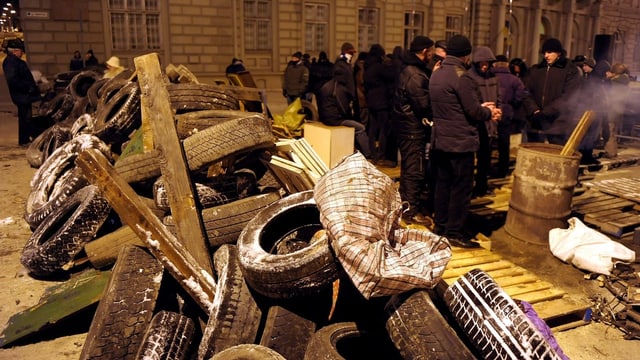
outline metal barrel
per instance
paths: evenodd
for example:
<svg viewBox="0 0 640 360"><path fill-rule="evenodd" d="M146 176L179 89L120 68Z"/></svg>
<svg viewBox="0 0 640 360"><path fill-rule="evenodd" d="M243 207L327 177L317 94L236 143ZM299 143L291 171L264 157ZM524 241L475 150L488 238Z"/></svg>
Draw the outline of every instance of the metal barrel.
<svg viewBox="0 0 640 360"><path fill-rule="evenodd" d="M520 145L517 155L511 196L504 229L510 235L522 241L533 244L548 245L548 231L553 228L566 228L568 219L571 213L571 204L574 188L577 182L580 156L577 152L569 156L560 155L563 146L541 143L529 143Z"/></svg>

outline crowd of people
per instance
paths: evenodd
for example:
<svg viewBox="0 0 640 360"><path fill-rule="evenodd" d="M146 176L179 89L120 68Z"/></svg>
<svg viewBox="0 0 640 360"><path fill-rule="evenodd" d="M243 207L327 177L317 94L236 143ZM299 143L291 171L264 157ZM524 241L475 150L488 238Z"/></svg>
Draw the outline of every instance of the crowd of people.
<svg viewBox="0 0 640 360"><path fill-rule="evenodd" d="M466 231L471 198L492 194L487 182L490 177L506 178L510 172L510 140L512 135L521 133L523 142L542 142L564 146L584 111L593 110L595 117L579 148L582 164L597 164L600 156L616 157L617 149L615 135L619 130L624 110L626 88L631 80L628 68L622 63L611 65L604 59L595 60L581 55L570 60L560 41L554 38L545 39L541 47L541 61L530 66L521 58L509 58L501 54L495 55L489 47L472 45L467 37L457 34L449 39L434 41L426 36L416 36L407 50L397 45L390 54L379 44L372 45L368 51L357 53L352 43L345 42L333 64L323 51L317 60L299 52L293 54L284 74L283 93L289 102L299 97L310 100L315 96L321 121L327 125L341 125L355 128L355 147L373 163L382 167L395 167L400 163L399 191L404 204L403 221L433 225L434 233L447 236L454 246L478 247ZM493 149L497 150L497 166L492 165ZM604 150L596 155L595 148Z"/></svg>

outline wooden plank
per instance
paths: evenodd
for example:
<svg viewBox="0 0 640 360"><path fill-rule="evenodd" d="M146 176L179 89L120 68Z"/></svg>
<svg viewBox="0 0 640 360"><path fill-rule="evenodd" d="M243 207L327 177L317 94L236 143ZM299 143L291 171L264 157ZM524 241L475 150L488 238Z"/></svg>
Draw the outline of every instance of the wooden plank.
<svg viewBox="0 0 640 360"><path fill-rule="evenodd" d="M579 208L584 205L599 201L611 199L614 198L610 195L606 194L598 191L596 192L588 192L578 197L574 197L572 200L572 208Z"/></svg>
<svg viewBox="0 0 640 360"><path fill-rule="evenodd" d="M102 268L113 264L116 260L121 248L126 245L131 244L142 246L147 246L129 226L125 225L115 230L88 243L84 247L85 252L87 255L88 259L95 268Z"/></svg>
<svg viewBox="0 0 640 360"><path fill-rule="evenodd" d="M176 227L177 237L198 263L201 268L211 274L213 270L211 257L207 244L200 212L197 208L188 169L183 152L182 146L178 137L174 122L174 115L170 102L169 93L165 86L166 82L161 70L157 52L135 57L134 61L141 91L140 99L142 108L146 109L153 134L155 148L161 151L160 168L163 176L172 216L180 226Z"/></svg>
<svg viewBox="0 0 640 360"><path fill-rule="evenodd" d="M573 209L573 211L584 213L591 211L593 209L616 208L624 209L625 208L633 208L634 203L628 200L617 198L611 198L613 199L608 199L594 202L580 207L576 209Z"/></svg>
<svg viewBox="0 0 640 360"><path fill-rule="evenodd" d="M539 281L539 278L535 275L531 273L527 273L522 275L516 276L494 278L495 282L502 288L509 287L521 284L526 284L533 283Z"/></svg>
<svg viewBox="0 0 640 360"><path fill-rule="evenodd" d="M533 304L533 307L540 317L546 321L549 319L571 313L576 311L585 310L591 306L591 303L584 301L578 301L569 295L562 298L539 302Z"/></svg>
<svg viewBox="0 0 640 360"><path fill-rule="evenodd" d="M614 214L620 213L622 212L618 209L603 209L605 210L601 210L594 212L585 213L583 222L593 224L594 222L598 222L598 219L607 216Z"/></svg>
<svg viewBox="0 0 640 360"><path fill-rule="evenodd" d="M482 264L469 266L452 269L446 269L442 277L446 280L459 277L465 274L471 270L477 268L482 270L486 272L499 269L503 269L513 267L513 263L503 260L498 261L484 264Z"/></svg>
<svg viewBox="0 0 640 360"><path fill-rule="evenodd" d="M163 265L170 273L193 298L207 314L210 310L215 292L216 284L210 273L204 270L194 258L153 213L145 203L131 187L117 172L98 149L86 149L80 153L76 160L76 164L82 169L88 181L101 189L109 203L117 213L122 221L134 230L139 238L143 240L153 255L161 261Z"/></svg>
<svg viewBox="0 0 640 360"><path fill-rule="evenodd" d="M604 223L600 226L600 231L617 237L621 237L625 233L633 231L640 223L640 216L635 214L627 214L627 217L620 218L610 222Z"/></svg>
<svg viewBox="0 0 640 360"><path fill-rule="evenodd" d="M521 294L515 297L520 300L526 301L532 304L535 304L543 301L547 301L555 299L559 299L566 295L565 291L556 288L552 288L541 291L532 292Z"/></svg>
<svg viewBox="0 0 640 360"><path fill-rule="evenodd" d="M495 262L501 260L501 256L494 254L488 254L486 255L467 258L461 259L452 258L447 265L447 269L451 268L452 269L462 267L467 267L473 265L477 265L491 262Z"/></svg>
<svg viewBox="0 0 640 360"><path fill-rule="evenodd" d="M529 293L538 292L542 290L547 290L552 288L553 286L552 284L545 281L537 281L530 283L518 284L510 285L512 286L503 287L503 289L506 293L512 297L517 297L520 295Z"/></svg>
<svg viewBox="0 0 640 360"><path fill-rule="evenodd" d="M90 306L99 302L103 294L110 277L111 271L89 270L59 285L49 288L40 300L38 304L11 316L8 321L0 336L0 347L4 347L16 341L49 327Z"/></svg>

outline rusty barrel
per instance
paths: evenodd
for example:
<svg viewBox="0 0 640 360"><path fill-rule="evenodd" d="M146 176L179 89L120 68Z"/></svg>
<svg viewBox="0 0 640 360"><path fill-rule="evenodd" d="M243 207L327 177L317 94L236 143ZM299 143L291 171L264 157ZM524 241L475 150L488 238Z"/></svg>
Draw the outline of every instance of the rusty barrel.
<svg viewBox="0 0 640 360"><path fill-rule="evenodd" d="M529 143L520 145L517 155L512 190L504 229L509 235L528 243L543 245L548 245L548 231L553 228L566 228L571 211L571 204L574 188L577 182L580 154L576 153L569 156L560 155L563 146L541 143Z"/></svg>

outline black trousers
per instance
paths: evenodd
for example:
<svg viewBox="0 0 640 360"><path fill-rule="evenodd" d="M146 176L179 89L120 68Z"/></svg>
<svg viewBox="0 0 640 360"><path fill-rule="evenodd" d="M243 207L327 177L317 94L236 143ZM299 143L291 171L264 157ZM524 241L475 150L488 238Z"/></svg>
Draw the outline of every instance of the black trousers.
<svg viewBox="0 0 640 360"><path fill-rule="evenodd" d="M436 232L440 235L465 239L464 227L467 221L473 185L474 157L474 152L455 153L436 150L432 154L432 160L435 167L436 180L435 191L435 220Z"/></svg>
<svg viewBox="0 0 640 360"><path fill-rule="evenodd" d="M18 111L18 141L19 145L27 144L31 142L31 138L33 131L31 123L32 111L32 107L30 103L28 104L16 104Z"/></svg>
<svg viewBox="0 0 640 360"><path fill-rule="evenodd" d="M476 171L474 192L480 195L484 195L488 189L488 180L491 163L491 140L484 123L477 125L479 133L479 139L480 143L479 148L476 153Z"/></svg>
<svg viewBox="0 0 640 360"><path fill-rule="evenodd" d="M426 181L425 177L427 166L425 156L425 149L427 138L426 134L419 134L407 135L403 134L398 136L398 141L401 157L401 170L399 190L402 201L408 202L410 207L406 214L412 216L419 212L421 205L421 195L426 189Z"/></svg>

